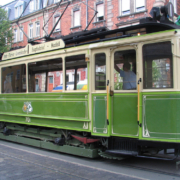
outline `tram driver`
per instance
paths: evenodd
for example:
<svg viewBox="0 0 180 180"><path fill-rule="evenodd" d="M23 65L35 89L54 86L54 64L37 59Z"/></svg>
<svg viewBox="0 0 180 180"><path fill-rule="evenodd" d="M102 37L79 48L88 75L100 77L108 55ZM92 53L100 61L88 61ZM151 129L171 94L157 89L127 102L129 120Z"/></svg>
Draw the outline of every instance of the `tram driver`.
<svg viewBox="0 0 180 180"><path fill-rule="evenodd" d="M130 70L131 64L129 62L125 62L123 65L123 70L121 70L115 63L114 66L115 70L120 73L120 76L123 77L123 90L129 90L136 89L136 74L132 71Z"/></svg>

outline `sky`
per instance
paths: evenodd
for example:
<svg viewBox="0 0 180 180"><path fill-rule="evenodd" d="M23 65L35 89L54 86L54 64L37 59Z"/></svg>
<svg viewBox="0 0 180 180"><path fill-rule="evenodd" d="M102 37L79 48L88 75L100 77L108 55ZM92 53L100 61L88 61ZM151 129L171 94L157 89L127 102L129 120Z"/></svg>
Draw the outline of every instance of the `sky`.
<svg viewBox="0 0 180 180"><path fill-rule="evenodd" d="M0 5L2 6L8 4L10 2L15 1L13 0L0 0Z"/></svg>

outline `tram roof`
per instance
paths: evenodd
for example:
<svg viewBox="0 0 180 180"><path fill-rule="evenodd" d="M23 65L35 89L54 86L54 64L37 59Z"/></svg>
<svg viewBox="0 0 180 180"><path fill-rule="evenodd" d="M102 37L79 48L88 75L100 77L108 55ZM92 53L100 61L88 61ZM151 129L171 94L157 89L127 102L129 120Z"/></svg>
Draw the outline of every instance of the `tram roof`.
<svg viewBox="0 0 180 180"><path fill-rule="evenodd" d="M172 22L166 23L160 23L156 21L153 21L152 18L143 18L145 19L141 19L139 24L131 26L120 28L113 30L109 30L105 27L98 28L86 31L78 32L70 34L66 36L60 36L55 38L55 40L60 40L60 39L64 41L64 46L61 47L61 48L77 46L81 45L94 43L99 42L108 41L106 40L120 39L122 38L134 36L129 32L133 31L138 32L138 30L144 30L144 34L148 34L158 32L167 30L180 29L180 26L177 25ZM39 46L44 44L46 43L41 43L43 44L39 44ZM51 42L56 42L54 41L48 41ZM36 45L34 46L31 47L36 47ZM9 51L12 52L14 51Z"/></svg>
<svg viewBox="0 0 180 180"><path fill-rule="evenodd" d="M139 24L126 27L120 28L113 30L109 30L106 28L100 28L92 30L88 32L80 32L72 34L65 36L57 37L57 39L61 37L64 41L67 47L68 47L68 45L72 46L76 45L89 44L91 43L104 41L114 39L118 39L126 37L130 37L133 35L126 33L129 31L136 30L140 29L145 28L145 34L148 34L163 31L167 30L180 29L180 26L177 25L173 23L161 23L157 22L149 21L145 19L141 19ZM112 38L111 36L112 34Z"/></svg>

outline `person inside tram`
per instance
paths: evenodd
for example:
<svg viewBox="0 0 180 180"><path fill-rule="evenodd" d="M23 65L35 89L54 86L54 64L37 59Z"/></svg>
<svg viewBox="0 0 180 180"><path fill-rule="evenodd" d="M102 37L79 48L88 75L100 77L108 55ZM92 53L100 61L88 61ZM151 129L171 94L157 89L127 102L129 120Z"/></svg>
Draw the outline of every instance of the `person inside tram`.
<svg viewBox="0 0 180 180"><path fill-rule="evenodd" d="M114 66L115 70L120 73L120 76L123 77L123 90L129 90L136 89L136 74L132 71L130 70L131 64L129 62L125 62L123 65L123 70L121 70L115 63Z"/></svg>

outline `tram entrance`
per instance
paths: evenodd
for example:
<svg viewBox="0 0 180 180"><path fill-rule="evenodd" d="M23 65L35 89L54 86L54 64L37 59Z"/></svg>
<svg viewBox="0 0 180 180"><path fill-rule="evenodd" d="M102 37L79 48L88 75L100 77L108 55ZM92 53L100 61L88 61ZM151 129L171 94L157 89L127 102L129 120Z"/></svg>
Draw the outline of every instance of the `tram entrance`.
<svg viewBox="0 0 180 180"><path fill-rule="evenodd" d="M106 91L107 81L107 72L108 68L107 67L107 63L109 63L107 59L108 55L105 49L101 50L94 50L92 56L93 54L93 70L92 79L94 79L93 83L93 90L94 88L92 95L92 117L93 121L92 126L92 134L103 136L109 136L109 122L107 118L107 95Z"/></svg>
<svg viewBox="0 0 180 180"><path fill-rule="evenodd" d="M138 96L137 89L137 81L136 54L136 50L131 47L124 48L118 49L117 49L112 52L111 59L111 65L112 63L111 72L111 88L114 92L113 96L110 96L111 100L111 131L112 135L117 135L125 137L138 137L137 111Z"/></svg>

